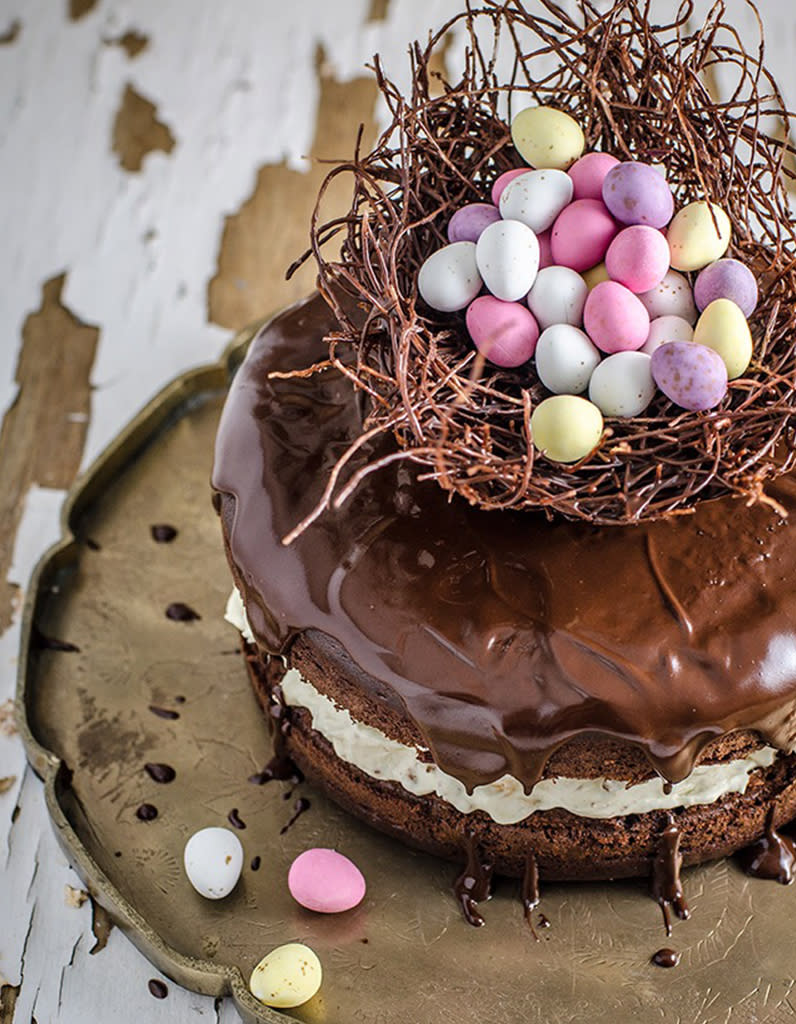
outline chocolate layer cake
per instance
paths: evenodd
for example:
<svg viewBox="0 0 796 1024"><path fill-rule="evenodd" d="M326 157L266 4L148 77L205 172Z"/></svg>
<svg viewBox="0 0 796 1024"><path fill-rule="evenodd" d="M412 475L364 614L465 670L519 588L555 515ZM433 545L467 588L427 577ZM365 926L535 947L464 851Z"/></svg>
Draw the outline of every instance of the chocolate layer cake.
<svg viewBox="0 0 796 1024"><path fill-rule="evenodd" d="M239 596L230 601L229 617L242 629L252 682L289 755L307 776L355 815L412 845L450 858L475 845L499 871L519 875L533 855L543 879L613 878L649 872L659 850L679 845L686 864L724 855L762 836L769 811L775 824L796 815L796 591L795 482L785 476L769 490L789 520L771 506L728 498L703 502L692 515L620 529L547 519L540 513L484 512L450 497L403 458L368 476L345 505L322 516L288 546L282 541L316 505L338 456L362 431L363 402L344 375L332 369L306 377L269 376L307 367L327 355L323 338L334 326L325 303L317 296L279 316L258 335L234 381L219 428L213 482L229 561ZM364 447L349 473L381 454Z"/></svg>

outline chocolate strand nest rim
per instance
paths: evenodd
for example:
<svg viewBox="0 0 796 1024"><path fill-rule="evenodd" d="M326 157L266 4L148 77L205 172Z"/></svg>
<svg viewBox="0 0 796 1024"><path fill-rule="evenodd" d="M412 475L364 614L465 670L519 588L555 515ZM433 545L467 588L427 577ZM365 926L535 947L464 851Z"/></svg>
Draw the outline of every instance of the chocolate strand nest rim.
<svg viewBox="0 0 796 1024"><path fill-rule="evenodd" d="M767 501L765 483L796 465L796 233L785 188L791 115L763 60L762 24L752 0L740 0L757 17L762 43L754 56L745 50L722 2L716 3L698 32L688 29L694 5L686 0L671 24L653 26L636 0L620 0L605 14L583 0L574 19L553 0L486 2L466 9L410 53L412 85L408 98L387 78L376 56L373 69L393 120L372 151L333 168L322 187L312 222L311 248L288 273L313 253L319 267L319 288L337 318L340 330L329 336L329 363L354 381L370 402L361 438L340 457L317 509L285 540L291 540L330 505L340 506L368 474L399 458L413 461L444 488L485 509L538 509L600 524L619 525L691 512L699 500L735 493L751 501ZM729 255L744 260L761 284L761 300L750 322L754 343L753 362L716 409L708 413L684 412L660 394L642 417L608 420L600 443L584 460L566 468L535 454L530 433L530 413L547 392L522 369L503 370L485 363L468 342L462 315L429 311L417 294L417 273L425 258L442 243L450 215L464 203L483 201L498 174L521 165L508 129L512 111L535 103L563 108L582 125L588 149L609 152L620 158L663 162L678 204L707 198L726 209L734 231ZM463 79L453 85L431 69L445 40L464 35L465 49ZM324 222L322 201L329 184L343 174L353 178L353 201L348 215ZM706 81L717 71L734 82L724 103L712 100ZM398 450L361 461L375 439L392 433ZM339 258L326 259L325 245L342 234ZM763 131L772 122L783 129L781 140Z"/></svg>

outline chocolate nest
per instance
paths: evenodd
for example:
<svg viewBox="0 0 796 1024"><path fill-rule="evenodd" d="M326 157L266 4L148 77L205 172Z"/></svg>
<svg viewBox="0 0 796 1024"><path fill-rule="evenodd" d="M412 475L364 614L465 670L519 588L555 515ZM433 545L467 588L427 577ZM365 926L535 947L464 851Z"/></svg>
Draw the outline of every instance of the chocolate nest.
<svg viewBox="0 0 796 1024"><path fill-rule="evenodd" d="M761 28L759 53L747 52L720 1L702 26L692 30L692 3L684 2L671 24L653 25L638 0L621 0L605 13L583 0L573 18L552 0L487 1L454 17L427 41L410 49L412 91L406 97L374 59L374 70L392 121L372 151L333 168L321 191L312 224L311 249L319 266L319 286L340 327L329 339L329 362L353 381L369 400L362 436L336 463L321 504L297 532L330 505L340 506L368 474L398 459L412 460L427 477L484 509L538 510L599 524L625 524L691 512L699 501L730 494L766 502L765 483L796 462L796 236L787 198L790 116L774 80L763 64L762 27L754 4L742 0ZM734 226L730 254L750 266L761 286L761 301L750 323L754 342L753 363L716 410L706 413L683 412L660 393L643 417L608 420L599 446L574 466L556 464L535 453L530 434L530 413L547 394L531 366L506 371L483 362L467 337L463 315L434 313L418 298L417 273L426 256L447 243L446 226L454 210L467 203L488 201L492 182L503 171L524 165L513 148L508 126L513 112L535 103L568 111L584 129L587 149L664 165L678 207L698 199L710 199L725 208ZM323 220L324 192L341 175L352 176L354 197L347 216ZM463 48L463 77L455 85L433 70L449 45ZM340 235L339 256L326 258L327 242ZM373 443L383 435L393 435L392 451Z"/></svg>

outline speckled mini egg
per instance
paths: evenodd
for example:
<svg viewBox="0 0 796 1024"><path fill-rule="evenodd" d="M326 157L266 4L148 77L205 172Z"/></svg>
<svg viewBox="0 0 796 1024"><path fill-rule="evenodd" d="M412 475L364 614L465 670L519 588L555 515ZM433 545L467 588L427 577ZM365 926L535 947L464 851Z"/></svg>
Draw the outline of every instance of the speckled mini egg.
<svg viewBox="0 0 796 1024"><path fill-rule="evenodd" d="M184 866L186 874L193 888L206 899L216 900L224 898L231 893L240 878L243 862L243 848L237 836L228 829L221 827L207 827L196 832L189 838L184 849Z"/></svg>
<svg viewBox="0 0 796 1024"><path fill-rule="evenodd" d="M727 369L720 355L711 348L692 342L669 342L660 346L651 356L651 367L653 378L659 389L675 404L688 411L706 411L718 406L726 394L728 388Z"/></svg>
<svg viewBox="0 0 796 1024"><path fill-rule="evenodd" d="M480 203L473 203L460 208L454 213L449 222L447 231L449 242L454 243L464 241L475 243L487 226L500 220L500 213L492 204Z"/></svg>
<svg viewBox="0 0 796 1024"><path fill-rule="evenodd" d="M626 228L619 232L610 245L605 258L606 269L611 278L623 285L636 294L644 293L658 286L663 280L669 269L669 248L666 238L659 230L643 225L635 225Z"/></svg>
<svg viewBox="0 0 796 1024"><path fill-rule="evenodd" d="M744 264L738 260L725 257L710 264L699 273L694 286L694 297L698 308L701 312L714 301L721 298L728 299L736 304L747 318L751 316L756 308L759 296L758 283L752 271Z"/></svg>
<svg viewBox="0 0 796 1024"><path fill-rule="evenodd" d="M502 193L509 183L517 177L528 172L527 166L521 168L517 168L504 172L497 178L493 184L491 192L491 197L493 204L498 207Z"/></svg>
<svg viewBox="0 0 796 1024"><path fill-rule="evenodd" d="M656 394L656 386L652 376L650 355L637 351L623 351L609 356L596 367L589 384L589 398L606 417L629 418L642 415Z"/></svg>
<svg viewBox="0 0 796 1024"><path fill-rule="evenodd" d="M513 119L511 127L512 140L518 153L530 166L540 170L549 168L566 170L583 154L585 139L581 127L569 114L551 107L537 106L520 111Z"/></svg>
<svg viewBox="0 0 796 1024"><path fill-rule="evenodd" d="M635 161L626 161L611 169L606 176L603 185L602 198L610 212L620 223L628 225L643 225L660 229L670 223L674 210L674 199L667 180L651 165Z"/></svg>
<svg viewBox="0 0 796 1024"><path fill-rule="evenodd" d="M463 241L450 244L431 254L423 263L418 274L418 289L421 296L431 308L441 312L453 312L466 308L479 293L483 284L477 265L476 254L476 243Z"/></svg>
<svg viewBox="0 0 796 1024"><path fill-rule="evenodd" d="M552 229L551 242L553 259L556 265L566 266L579 272L585 271L599 264L604 258L610 244L618 232L619 226L601 201L592 199L575 200L561 212Z"/></svg>
<svg viewBox="0 0 796 1024"><path fill-rule="evenodd" d="M468 307L466 318L467 329L478 351L493 364L502 367L516 367L528 361L534 354L539 334L539 328L534 317L524 305L516 302L506 302L491 296L480 296Z"/></svg>
<svg viewBox="0 0 796 1024"><path fill-rule="evenodd" d="M724 298L713 301L703 312L697 323L694 333L694 342L709 347L718 353L725 363L729 379L733 380L743 375L750 363L753 350L753 343L748 323L741 310L734 302Z"/></svg>
<svg viewBox="0 0 796 1024"><path fill-rule="evenodd" d="M601 360L601 354L583 331L573 325L557 324L546 329L540 337L536 347L535 362L537 373L544 386L555 394L577 395L585 391L589 385L592 373Z"/></svg>
<svg viewBox="0 0 796 1024"><path fill-rule="evenodd" d="M694 302L692 290L688 279L676 271L669 270L660 285L638 296L640 300L647 310L651 319L672 315L680 317L692 324L696 323L698 312Z"/></svg>
<svg viewBox="0 0 796 1024"><path fill-rule="evenodd" d="M292 1008L304 1004L318 992L322 982L322 969L319 959L312 949L300 943L288 943L273 950L258 963L251 975L249 985L252 995L266 1006L277 1008Z"/></svg>
<svg viewBox="0 0 796 1024"><path fill-rule="evenodd" d="M609 154L597 152L591 152L584 155L570 167L568 173L573 182L573 199L593 199L602 200L602 192L604 180L609 171L620 163L616 157Z"/></svg>
<svg viewBox="0 0 796 1024"><path fill-rule="evenodd" d="M568 324L581 325L583 321L583 310L588 293L588 289L583 279L576 271L560 266L550 266L539 271L533 286L527 296L527 305L542 330L555 324Z"/></svg>
<svg viewBox="0 0 796 1024"><path fill-rule="evenodd" d="M499 205L501 217L507 220L515 220L525 224L537 234L550 229L560 213L571 202L573 189L572 180L564 171L553 169L529 171L511 181L502 192Z"/></svg>
<svg viewBox="0 0 796 1024"><path fill-rule="evenodd" d="M293 860L288 875L288 888L295 901L305 908L318 913L333 914L344 912L356 907L364 898L366 891L365 879L358 867L348 858L333 849L315 847L304 851Z"/></svg>
<svg viewBox="0 0 796 1024"><path fill-rule="evenodd" d="M524 299L534 282L538 271L540 254L538 241L534 232L520 221L502 220L486 228L482 233L476 246L476 260L478 272L489 290L495 297L509 302Z"/></svg>
<svg viewBox="0 0 796 1024"><path fill-rule="evenodd" d="M663 343L673 341L683 341L688 342L693 340L694 328L688 321L681 317L670 315L666 315L651 321L649 334L641 351L651 356L656 349Z"/></svg>
<svg viewBox="0 0 796 1024"><path fill-rule="evenodd" d="M648 313L636 295L617 282L609 281L598 284L589 294L584 307L584 324L586 332L595 345L602 351L609 354L640 349L648 338L650 323Z"/></svg>
<svg viewBox="0 0 796 1024"><path fill-rule="evenodd" d="M534 445L539 452L553 462L574 463L586 457L599 443L603 429L603 418L601 412L594 404L583 398L570 395L556 395L542 401L534 410L531 419L531 432Z"/></svg>
<svg viewBox="0 0 796 1024"><path fill-rule="evenodd" d="M670 261L673 269L685 272L700 270L723 256L729 247L732 233L731 223L728 216L718 205L699 200L678 211L671 223L667 235L670 251Z"/></svg>

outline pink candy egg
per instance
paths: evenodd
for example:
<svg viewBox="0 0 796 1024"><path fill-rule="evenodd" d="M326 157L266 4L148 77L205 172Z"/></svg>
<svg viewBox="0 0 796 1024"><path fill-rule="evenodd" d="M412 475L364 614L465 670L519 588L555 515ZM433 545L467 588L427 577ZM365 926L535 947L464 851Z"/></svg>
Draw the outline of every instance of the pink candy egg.
<svg viewBox="0 0 796 1024"><path fill-rule="evenodd" d="M603 202L595 199L581 199L573 202L561 212L552 229L551 246L554 263L581 272L592 268L603 260L610 244L618 232L619 226L609 213Z"/></svg>
<svg viewBox="0 0 796 1024"><path fill-rule="evenodd" d="M466 314L467 329L478 351L494 364L506 368L518 366L528 361L534 354L539 336L539 327L534 317L526 307L515 302L506 302L491 296L481 296L471 303Z"/></svg>
<svg viewBox="0 0 796 1024"><path fill-rule="evenodd" d="M604 180L609 171L620 162L617 158L609 154L596 152L592 152L585 155L569 168L568 173L572 179L574 188L573 198L577 200L582 199L591 199L602 200L602 190Z"/></svg>
<svg viewBox="0 0 796 1024"><path fill-rule="evenodd" d="M491 194L492 201L495 206L499 205L501 195L506 186L517 177L528 172L529 168L527 167L510 170L503 173L497 178L492 187Z"/></svg>
<svg viewBox="0 0 796 1024"><path fill-rule="evenodd" d="M584 325L587 333L595 345L602 351L609 354L624 351L635 351L643 346L648 336L650 326L649 315L639 299L623 285L613 281L599 283L589 294L584 309Z"/></svg>
<svg viewBox="0 0 796 1024"><path fill-rule="evenodd" d="M605 261L607 271L613 280L623 285L635 294L644 293L658 286L663 280L669 268L670 253L667 241L661 232L653 228L641 225L635 225L624 229L617 234L608 249Z"/></svg>
<svg viewBox="0 0 796 1024"><path fill-rule="evenodd" d="M551 244L551 230L540 232L537 236L540 252L540 259L539 268L540 270L554 265Z"/></svg>
<svg viewBox="0 0 796 1024"><path fill-rule="evenodd" d="M449 222L447 232L449 241L453 243L462 241L477 242L484 229L491 224L501 219L500 213L493 205L485 203L473 203L460 208L454 213Z"/></svg>
<svg viewBox="0 0 796 1024"><path fill-rule="evenodd" d="M334 850L322 848L312 848L302 853L293 861L288 874L288 888L295 901L307 909L322 913L337 913L346 911L358 905L364 897L366 890L365 880L361 872L351 860Z"/></svg>

